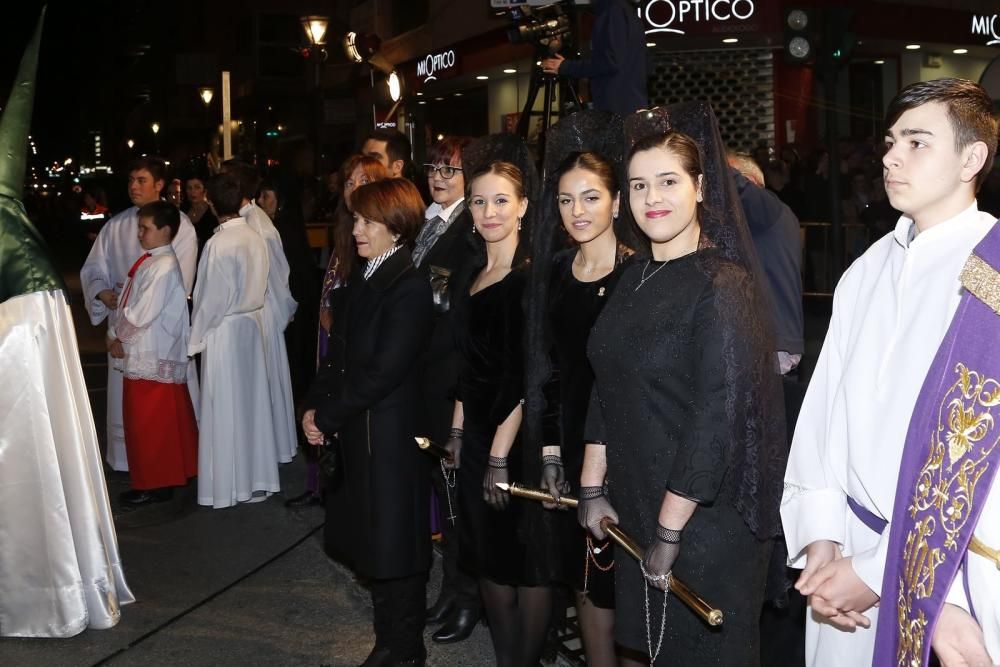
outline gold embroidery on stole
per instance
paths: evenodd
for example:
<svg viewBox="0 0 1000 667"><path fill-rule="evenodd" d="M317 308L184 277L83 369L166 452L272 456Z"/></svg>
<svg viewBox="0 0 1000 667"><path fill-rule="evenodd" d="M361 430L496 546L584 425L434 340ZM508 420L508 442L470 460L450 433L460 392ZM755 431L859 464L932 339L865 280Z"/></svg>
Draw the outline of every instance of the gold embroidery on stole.
<svg viewBox="0 0 1000 667"><path fill-rule="evenodd" d="M933 595L936 569L950 557L962 558L964 554L958 552L957 537L966 524L976 501L976 485L990 463L987 459L1000 440L994 430L995 425L992 409L1000 404L1000 383L958 363L956 367L957 381L946 390L939 407L937 425L930 437L930 452L918 476L907 512L913 522L906 536L897 607L900 637L897 649L897 664L903 667L920 667L928 621L922 611L914 615L913 602ZM942 546L931 547L929 539L940 528L944 533Z"/></svg>
<svg viewBox="0 0 1000 667"><path fill-rule="evenodd" d="M1000 274L988 263L973 253L968 259L960 275L960 280L963 286L974 296L1000 315Z"/></svg>

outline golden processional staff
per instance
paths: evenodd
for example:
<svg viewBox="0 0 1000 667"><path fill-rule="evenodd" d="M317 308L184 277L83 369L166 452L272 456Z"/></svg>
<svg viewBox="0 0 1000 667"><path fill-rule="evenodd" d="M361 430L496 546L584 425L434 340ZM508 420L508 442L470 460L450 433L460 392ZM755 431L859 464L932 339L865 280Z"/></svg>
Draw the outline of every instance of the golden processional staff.
<svg viewBox="0 0 1000 667"><path fill-rule="evenodd" d="M677 598L711 626L720 626L723 622L723 612L713 607L690 588L681 580L671 573L668 577L668 589L674 592ZM557 502L548 492L519 485L515 483L497 483L498 487L514 496L541 502L553 503L573 508L578 507L578 499L568 496L561 496ZM620 546L633 557L641 563L644 557L644 550L615 524L605 518L601 524L602 529ZM414 437L419 448L442 460L449 461L453 459L452 453L425 437Z"/></svg>
<svg viewBox="0 0 1000 667"><path fill-rule="evenodd" d="M723 612L713 607L679 579L672 572L668 577L668 589L675 594L677 598L711 626L720 626L723 622ZM572 508L578 507L578 499L563 495L556 502L551 494L545 491L522 486L515 483L496 483L498 487L514 496L541 502L553 503ZM601 521L601 528L621 547L639 562L643 562L644 550L636 542L616 525L606 518Z"/></svg>

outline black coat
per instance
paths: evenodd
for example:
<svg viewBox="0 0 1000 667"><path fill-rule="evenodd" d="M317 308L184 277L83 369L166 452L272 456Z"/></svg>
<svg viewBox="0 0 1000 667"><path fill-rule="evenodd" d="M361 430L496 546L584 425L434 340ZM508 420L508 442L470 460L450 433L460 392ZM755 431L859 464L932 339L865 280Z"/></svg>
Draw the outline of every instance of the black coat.
<svg viewBox="0 0 1000 667"><path fill-rule="evenodd" d="M420 411L421 354L428 344L433 322L432 303L427 278L413 267L408 249L403 248L387 259L367 282L359 272L345 288L342 315L334 320L330 351L306 399L306 408L316 408L316 426L327 435L340 434L343 482L334 502L328 506L327 524L337 528L327 532L331 550L345 557L360 574L377 579L392 579L426 572L430 564L429 458L414 443Z"/></svg>
<svg viewBox="0 0 1000 667"><path fill-rule="evenodd" d="M472 218L467 207L463 207L458 216L424 256L419 269L434 286L435 314L433 331L426 355L426 370L424 375L423 390L426 412L422 427L431 439L443 444L447 437L451 425L458 374L457 357L451 323L450 305L453 300L454 285L458 276L474 255L474 250L469 238L472 232Z"/></svg>

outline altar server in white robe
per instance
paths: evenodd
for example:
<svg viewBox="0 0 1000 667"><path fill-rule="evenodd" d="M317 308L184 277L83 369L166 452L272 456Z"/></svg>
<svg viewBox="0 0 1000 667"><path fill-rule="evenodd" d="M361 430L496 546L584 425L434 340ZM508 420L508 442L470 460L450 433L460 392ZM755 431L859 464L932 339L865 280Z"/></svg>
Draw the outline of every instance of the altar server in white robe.
<svg viewBox="0 0 1000 667"><path fill-rule="evenodd" d="M238 179L228 175L219 175L209 183L209 198L220 222L219 228L206 244L200 261L194 298L189 354L202 353L202 380L199 452L198 503L217 508L228 507L240 502L256 502L279 490L278 463L264 351L264 308L268 266L267 250L263 240L238 213L241 201Z"/></svg>
<svg viewBox="0 0 1000 667"><path fill-rule="evenodd" d="M297 305L289 289L289 268L279 233L270 218L254 201L259 180L255 167L238 160L230 160L223 163L222 172L235 176L241 184L241 206L239 213L247 222L251 228L259 234L266 244L269 263L264 311L264 342L271 404L275 430L275 438L279 462L284 463L290 462L297 452L297 423L294 412L290 372L286 344L283 333L296 311Z"/></svg>
<svg viewBox="0 0 1000 667"><path fill-rule="evenodd" d="M153 157L138 158L130 165L128 190L133 206L111 218L98 235L84 264L80 274L85 306L92 324L96 326L107 318L112 325L116 316L118 301L132 265L143 253L136 234L138 222L137 211L144 204L158 200L165 181L165 164L161 159ZM128 471L122 410L123 386L123 371L121 361L108 355L106 461L113 470ZM180 229L171 244L179 263L186 293L190 295L195 276L197 257L197 237L193 226L187 216L182 213ZM198 384L195 366L191 364L188 371L188 388L197 410L198 402Z"/></svg>
<svg viewBox="0 0 1000 667"><path fill-rule="evenodd" d="M140 208L137 234L145 252L133 265L119 303L119 314L113 327L109 327L109 351L124 362L123 412L132 489L121 494L120 503L134 507L172 499L174 487L184 487L197 473L197 449L198 435L196 415L187 385L189 326L188 304L176 258L170 244L180 225L178 208L166 201L154 201Z"/></svg>
<svg viewBox="0 0 1000 667"><path fill-rule="evenodd" d="M112 628L121 620L121 606L135 600L126 582L106 488L100 451L63 280L51 262L43 240L26 215L22 197L42 19L27 48L0 122L0 241L0 447L0 637L68 637L87 630ZM11 665L17 661L0 657L0 663Z"/></svg>
<svg viewBox="0 0 1000 667"><path fill-rule="evenodd" d="M904 444L917 396L961 298L960 272L971 252L996 221L994 217L977 209L975 193L989 171L996 145L996 125L989 113L993 105L972 105L959 93L976 84L928 82L901 91L888 107L884 178L891 205L904 213L893 232L880 239L846 271L835 292L830 326L797 423L786 474L781 514L792 568L805 568L795 587L811 598L806 631L806 663L815 666L871 665L878 622L895 622L895 601L879 601L897 485ZM968 608L960 576L948 592L947 614ZM986 107L978 124L971 108ZM935 634L934 647L940 656L939 641L948 641ZM1000 600L1000 585L993 595Z"/></svg>

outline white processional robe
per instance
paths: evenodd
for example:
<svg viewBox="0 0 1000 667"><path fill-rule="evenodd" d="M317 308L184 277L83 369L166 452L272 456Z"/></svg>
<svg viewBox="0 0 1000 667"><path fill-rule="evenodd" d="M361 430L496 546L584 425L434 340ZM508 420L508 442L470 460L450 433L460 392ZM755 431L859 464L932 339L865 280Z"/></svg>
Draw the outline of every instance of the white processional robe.
<svg viewBox="0 0 1000 667"><path fill-rule="evenodd" d="M81 283L86 308L92 324L96 326L106 319L113 324L116 311L110 311L96 297L102 290L111 289L120 297L129 271L133 264L144 252L138 240L138 207L134 206L111 218L100 231L81 270ZM107 404L107 442L106 461L113 470L128 471L122 411L123 380L121 363L108 355ZM187 215L181 213L181 222L178 232L171 244L177 257L183 279L186 295L191 293L197 262L197 235ZM198 391L197 374L193 364L189 368L188 385L193 401Z"/></svg>
<svg viewBox="0 0 1000 667"><path fill-rule="evenodd" d="M877 516L891 521L899 468L911 414L927 372L962 297L959 274L972 249L982 239L996 220L973 205L962 213L915 236L912 220L902 216L894 231L878 241L845 272L835 291L830 325L797 422L787 468L781 512L791 567L802 568L807 564L804 549L816 540L830 540L842 544L844 556L852 556L855 572L874 592L880 593L889 537L888 527L879 535L869 528L847 507L848 496ZM873 626L846 633L807 614L806 657L808 665L836 667L871 664L879 609L865 611ZM949 593L949 601L959 603L962 585L960 579Z"/></svg>
<svg viewBox="0 0 1000 667"><path fill-rule="evenodd" d="M98 439L82 370L72 316L62 290L23 294L0 303L0 438L0 636L39 637L69 637L89 628L106 629L118 624L121 605L135 601L124 577L112 514L107 495Z"/></svg>
<svg viewBox="0 0 1000 667"><path fill-rule="evenodd" d="M125 357L120 364L126 378L180 384L188 382L188 367L194 365L187 355L190 332L189 314L185 289L176 256L171 246L167 245L145 251L152 255L139 266L129 289L127 304L119 304L119 314L109 326L109 337L119 339L124 343ZM199 397L196 384L193 392L188 389L197 419L199 412Z"/></svg>
<svg viewBox="0 0 1000 667"><path fill-rule="evenodd" d="M258 233L266 244L269 263L264 311L264 328L266 362L279 463L289 463L297 452L297 425L295 417L288 357L283 333L298 307L289 290L289 268L279 233L268 216L259 206L251 202L240 209L240 215L246 219L250 227Z"/></svg>
<svg viewBox="0 0 1000 667"><path fill-rule="evenodd" d="M279 490L278 463L264 350L264 307L268 267L267 249L259 234L253 231L241 216L222 223L205 245L198 269L188 354L202 353L201 413L199 446L198 504L219 508L250 500L255 491L273 493Z"/></svg>

